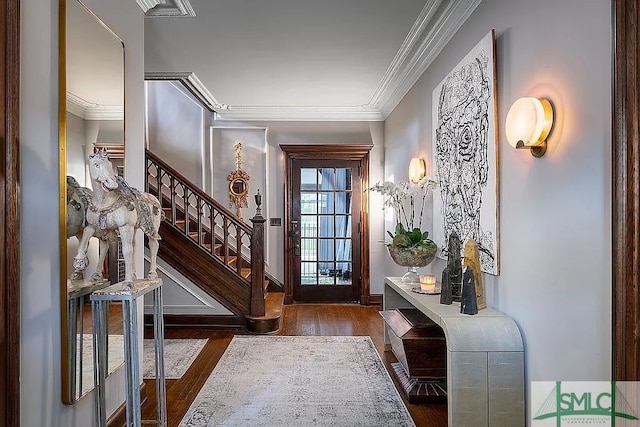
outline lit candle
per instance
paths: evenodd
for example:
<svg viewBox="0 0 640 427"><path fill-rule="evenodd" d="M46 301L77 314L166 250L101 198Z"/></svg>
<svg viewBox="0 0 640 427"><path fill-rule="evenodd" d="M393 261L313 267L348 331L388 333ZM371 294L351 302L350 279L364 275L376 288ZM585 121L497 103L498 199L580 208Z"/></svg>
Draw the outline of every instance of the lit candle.
<svg viewBox="0 0 640 427"><path fill-rule="evenodd" d="M425 276L420 276L420 282L421 290L431 292L435 291L436 287L436 277L431 275L427 275Z"/></svg>

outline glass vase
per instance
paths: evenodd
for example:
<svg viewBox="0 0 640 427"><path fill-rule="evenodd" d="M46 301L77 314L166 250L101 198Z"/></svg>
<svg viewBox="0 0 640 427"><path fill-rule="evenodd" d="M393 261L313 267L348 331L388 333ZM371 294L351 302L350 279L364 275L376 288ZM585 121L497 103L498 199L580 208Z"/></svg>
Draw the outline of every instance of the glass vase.
<svg viewBox="0 0 640 427"><path fill-rule="evenodd" d="M411 266L410 266L405 274L403 275L402 280L403 284L419 285L419 275L417 271L419 267Z"/></svg>

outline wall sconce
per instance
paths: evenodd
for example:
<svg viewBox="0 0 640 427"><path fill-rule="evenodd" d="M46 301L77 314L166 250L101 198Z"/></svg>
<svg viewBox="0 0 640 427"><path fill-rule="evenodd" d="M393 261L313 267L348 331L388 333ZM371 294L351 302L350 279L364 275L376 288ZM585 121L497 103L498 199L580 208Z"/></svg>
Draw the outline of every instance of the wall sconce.
<svg viewBox="0 0 640 427"><path fill-rule="evenodd" d="M507 139L510 145L517 149L526 148L531 150L531 154L535 157L541 157L545 154L547 147L547 143L546 139L550 132L553 124L553 108L551 104L547 99L530 97L522 97L515 101L511 107L507 115L505 129Z"/></svg>
<svg viewBox="0 0 640 427"><path fill-rule="evenodd" d="M425 161L421 158L415 157L411 159L409 167L409 177L410 181L414 183L418 183L425 175L426 171Z"/></svg>

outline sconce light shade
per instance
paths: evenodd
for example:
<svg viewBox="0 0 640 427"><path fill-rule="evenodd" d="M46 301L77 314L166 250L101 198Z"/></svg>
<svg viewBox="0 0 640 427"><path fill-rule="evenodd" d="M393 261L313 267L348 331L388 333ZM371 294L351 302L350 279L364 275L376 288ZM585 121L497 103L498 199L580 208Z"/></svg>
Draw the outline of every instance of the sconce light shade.
<svg viewBox="0 0 640 427"><path fill-rule="evenodd" d="M545 154L547 145L546 139L550 132L553 124L553 108L551 104L548 100L531 97L522 97L515 101L511 107L507 115L505 127L506 136L509 144L515 148L527 148L531 150L531 154L535 157L541 157Z"/></svg>
<svg viewBox="0 0 640 427"><path fill-rule="evenodd" d="M411 159L409 167L409 178L412 183L417 183L425 176L426 170L424 159L415 157Z"/></svg>

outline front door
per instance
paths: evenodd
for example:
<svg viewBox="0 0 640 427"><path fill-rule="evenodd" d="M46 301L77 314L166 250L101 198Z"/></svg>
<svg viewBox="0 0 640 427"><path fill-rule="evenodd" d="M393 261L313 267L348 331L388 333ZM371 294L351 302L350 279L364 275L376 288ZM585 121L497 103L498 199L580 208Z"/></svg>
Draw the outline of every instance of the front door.
<svg viewBox="0 0 640 427"><path fill-rule="evenodd" d="M359 300L359 275L353 272L360 272L360 251L352 248L360 248L360 225L361 195L360 162L347 160L319 160L305 159L292 161L291 179L292 197L290 220L291 237L293 246L292 266L293 290L294 300L300 302L351 302Z"/></svg>

